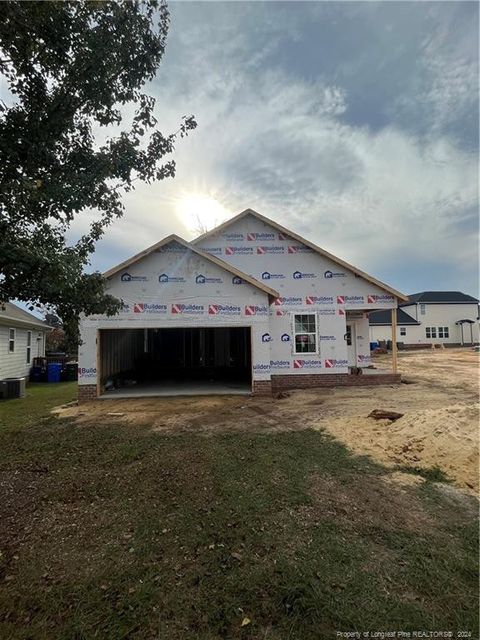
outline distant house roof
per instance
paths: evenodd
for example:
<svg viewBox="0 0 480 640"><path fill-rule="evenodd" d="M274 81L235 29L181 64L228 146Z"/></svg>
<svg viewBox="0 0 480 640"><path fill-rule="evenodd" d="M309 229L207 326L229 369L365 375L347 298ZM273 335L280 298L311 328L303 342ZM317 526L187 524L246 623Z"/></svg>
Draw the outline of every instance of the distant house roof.
<svg viewBox="0 0 480 640"><path fill-rule="evenodd" d="M391 310L381 310L383 311L371 312L369 314L369 322L370 326L391 326ZM397 324L402 326L409 325L418 325L421 324L411 316L398 307L397 309Z"/></svg>
<svg viewBox="0 0 480 640"><path fill-rule="evenodd" d="M10 323L16 325L26 325L35 326L43 328L48 328L48 326L45 322L14 304L9 302L0 303L0 321L3 324Z"/></svg>
<svg viewBox="0 0 480 640"><path fill-rule="evenodd" d="M412 294L408 296L409 302L400 304L400 306L408 306L409 304L422 303L475 303L480 302L476 298L458 291L426 291L423 292Z"/></svg>

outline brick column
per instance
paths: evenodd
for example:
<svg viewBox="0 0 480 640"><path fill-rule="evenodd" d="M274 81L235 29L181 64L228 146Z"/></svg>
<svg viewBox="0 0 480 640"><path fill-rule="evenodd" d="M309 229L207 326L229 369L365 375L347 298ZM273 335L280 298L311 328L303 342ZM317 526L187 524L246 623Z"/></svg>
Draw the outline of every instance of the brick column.
<svg viewBox="0 0 480 640"><path fill-rule="evenodd" d="M85 402L92 401L97 399L97 388L96 384L91 385L78 385L78 403L80 404Z"/></svg>
<svg viewBox="0 0 480 640"><path fill-rule="evenodd" d="M253 395L259 395L268 396L272 394L272 384L270 380L253 380Z"/></svg>

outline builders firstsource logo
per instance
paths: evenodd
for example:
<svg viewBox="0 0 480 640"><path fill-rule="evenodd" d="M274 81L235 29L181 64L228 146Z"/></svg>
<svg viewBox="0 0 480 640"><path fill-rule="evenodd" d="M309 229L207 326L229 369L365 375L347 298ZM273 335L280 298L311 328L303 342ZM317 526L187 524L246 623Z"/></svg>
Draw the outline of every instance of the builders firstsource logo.
<svg viewBox="0 0 480 640"><path fill-rule="evenodd" d="M233 276L232 279L232 284L236 285L240 285L243 284L244 281L240 277L236 276Z"/></svg>
<svg viewBox="0 0 480 640"><path fill-rule="evenodd" d="M349 296L343 295L345 296L341 296L344 300L344 304L351 304L349 305L356 304L364 304L365 300L363 295L361 296Z"/></svg>
<svg viewBox="0 0 480 640"><path fill-rule="evenodd" d="M317 314L321 316L335 316L336 314L335 308L330 308L326 307L328 308L321 308L316 311ZM343 311L343 313L344 313L343 309L339 308L339 311Z"/></svg>
<svg viewBox="0 0 480 640"><path fill-rule="evenodd" d="M264 363L258 363L253 365L253 372L256 373L269 373L270 371L270 364Z"/></svg>
<svg viewBox="0 0 480 640"><path fill-rule="evenodd" d="M276 245L278 246L258 246L256 252L257 250L257 254L261 255L270 254L282 254L286 251L284 246Z"/></svg>
<svg viewBox="0 0 480 640"><path fill-rule="evenodd" d="M254 232L249 232L251 233L247 233L247 241L271 241L276 239L275 237L275 233L265 232L260 233Z"/></svg>
<svg viewBox="0 0 480 640"><path fill-rule="evenodd" d="M187 252L187 248L182 245L176 243L172 243L155 250L159 253L178 253L182 254Z"/></svg>
<svg viewBox="0 0 480 640"><path fill-rule="evenodd" d="M221 256L222 254L222 248L220 247L203 247L202 250L203 251L212 255Z"/></svg>
<svg viewBox="0 0 480 640"><path fill-rule="evenodd" d="M264 306L254 305L246 305L244 311L245 315L248 316L264 316L268 315L268 307L263 305Z"/></svg>
<svg viewBox="0 0 480 640"><path fill-rule="evenodd" d="M270 366L272 370L287 369L291 368L290 367L290 361L286 360L273 360L270 362Z"/></svg>
<svg viewBox="0 0 480 640"><path fill-rule="evenodd" d="M390 295L383 295L372 294L374 295L369 295L367 296L367 300L368 304L383 303L393 303L394 301L394 297Z"/></svg>
<svg viewBox="0 0 480 640"><path fill-rule="evenodd" d="M158 314L162 314L167 313L167 305L162 304L150 303L135 303L133 306L133 312L137 314L152 313Z"/></svg>
<svg viewBox="0 0 480 640"><path fill-rule="evenodd" d="M321 368L322 364L321 360L307 360L295 359L293 362L293 368L296 369L312 369Z"/></svg>
<svg viewBox="0 0 480 640"><path fill-rule="evenodd" d="M345 359L327 359L324 361L324 365L326 369L339 368L343 368L348 367L348 361Z"/></svg>
<svg viewBox="0 0 480 640"><path fill-rule="evenodd" d="M253 255L254 251L253 247L243 246L227 246L229 247L225 247L225 255L231 256L240 255Z"/></svg>
<svg viewBox="0 0 480 640"><path fill-rule="evenodd" d="M304 245L289 245L287 248L287 253L290 254L313 253L313 249Z"/></svg>
<svg viewBox="0 0 480 640"><path fill-rule="evenodd" d="M78 376L81 378L91 378L96 377L96 368L93 367L91 368L78 367Z"/></svg>
<svg viewBox="0 0 480 640"><path fill-rule="evenodd" d="M222 234L222 236L225 240L234 242L235 241L244 241L245 237L243 233L233 232L226 232Z"/></svg>
<svg viewBox="0 0 480 640"><path fill-rule="evenodd" d="M306 305L333 305L334 303L334 297L332 296L315 296L309 295L311 296L306 296L305 301Z"/></svg>
<svg viewBox="0 0 480 640"><path fill-rule="evenodd" d="M264 333L261 338L261 341L265 343L268 343L272 341L271 335L268 333Z"/></svg>
<svg viewBox="0 0 480 640"><path fill-rule="evenodd" d="M208 306L208 315L230 316L241 315L241 310L240 306L232 305L210 304Z"/></svg>
<svg viewBox="0 0 480 640"><path fill-rule="evenodd" d="M291 296L288 296L284 297L280 297L275 299L274 301L274 305L277 306L294 306L301 305L302 303L302 298L300 297Z"/></svg>
<svg viewBox="0 0 480 640"><path fill-rule="evenodd" d="M174 315L182 314L195 315L199 315L203 314L205 309L204 305L200 305L179 303L175 303L171 305L171 313Z"/></svg>
<svg viewBox="0 0 480 640"><path fill-rule="evenodd" d="M331 342L338 340L337 339L335 335L320 335L319 338L320 341L324 341Z"/></svg>
<svg viewBox="0 0 480 640"><path fill-rule="evenodd" d="M324 278L328 279L342 277L347 277L347 274L346 274L342 272L333 272L329 270L328 270L324 272Z"/></svg>

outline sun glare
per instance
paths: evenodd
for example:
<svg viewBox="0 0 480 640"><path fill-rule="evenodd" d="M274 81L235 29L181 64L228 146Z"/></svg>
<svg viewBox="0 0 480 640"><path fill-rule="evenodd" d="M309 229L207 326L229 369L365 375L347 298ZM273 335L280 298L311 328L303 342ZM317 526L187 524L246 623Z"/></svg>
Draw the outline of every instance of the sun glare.
<svg viewBox="0 0 480 640"><path fill-rule="evenodd" d="M177 212L181 221L191 232L202 233L212 229L212 228L226 219L230 213L214 198L208 195L190 194L181 198L176 205Z"/></svg>

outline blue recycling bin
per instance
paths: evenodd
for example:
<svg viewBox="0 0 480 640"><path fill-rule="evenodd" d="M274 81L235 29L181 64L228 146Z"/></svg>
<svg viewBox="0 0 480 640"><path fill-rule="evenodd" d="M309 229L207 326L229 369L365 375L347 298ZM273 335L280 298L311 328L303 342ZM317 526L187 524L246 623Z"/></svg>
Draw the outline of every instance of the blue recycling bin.
<svg viewBox="0 0 480 640"><path fill-rule="evenodd" d="M379 347L379 345L378 341L373 341L371 342L370 343L370 351L373 351Z"/></svg>
<svg viewBox="0 0 480 640"><path fill-rule="evenodd" d="M55 383L60 382L61 374L61 369L62 365L59 363L49 363L47 366L47 382L51 383Z"/></svg>

